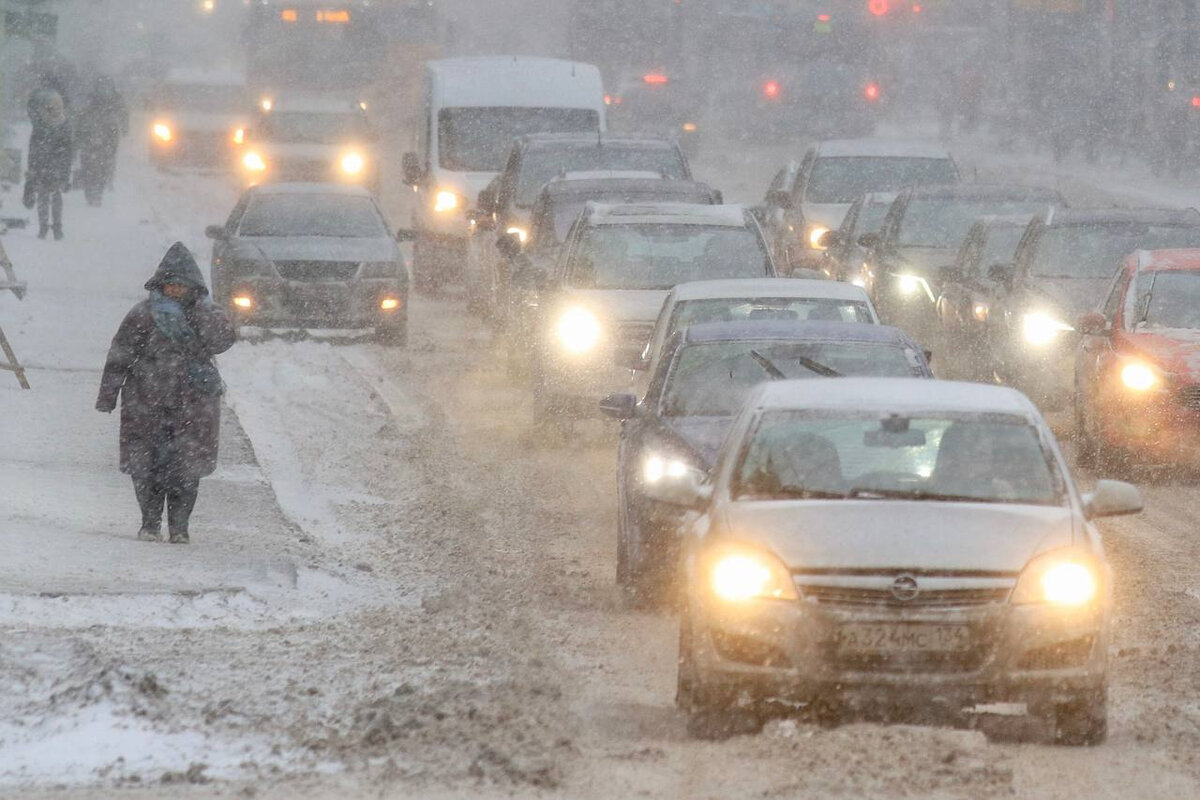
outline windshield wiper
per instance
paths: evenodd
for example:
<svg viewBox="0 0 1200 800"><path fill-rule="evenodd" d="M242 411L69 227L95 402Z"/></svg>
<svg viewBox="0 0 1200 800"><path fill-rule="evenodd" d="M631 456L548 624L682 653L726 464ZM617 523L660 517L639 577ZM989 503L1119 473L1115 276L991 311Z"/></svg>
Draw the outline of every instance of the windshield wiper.
<svg viewBox="0 0 1200 800"><path fill-rule="evenodd" d="M788 376L784 373L772 362L764 356L755 350L750 350L749 355L772 379L779 380L787 380Z"/></svg>
<svg viewBox="0 0 1200 800"><path fill-rule="evenodd" d="M824 377L843 377L841 373L821 363L802 355L792 355L792 359L811 371ZM751 350L748 355L774 380L786 380L790 378L772 362L756 350Z"/></svg>
<svg viewBox="0 0 1200 800"><path fill-rule="evenodd" d="M933 492L923 489L888 489L868 487L853 487L842 496L846 499L862 498L875 499L907 499L940 502L1008 503L1019 504L1035 504L1036 501L1021 499L1004 499Z"/></svg>

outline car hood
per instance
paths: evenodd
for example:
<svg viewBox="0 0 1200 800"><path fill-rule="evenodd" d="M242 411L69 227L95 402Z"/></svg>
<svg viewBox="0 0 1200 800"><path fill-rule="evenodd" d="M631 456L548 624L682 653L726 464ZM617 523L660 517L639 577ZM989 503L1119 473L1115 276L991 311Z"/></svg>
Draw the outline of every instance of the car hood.
<svg viewBox="0 0 1200 800"><path fill-rule="evenodd" d="M397 252L394 242L382 237L360 238L313 237L242 237L238 242L241 246L254 248L270 261L326 261L349 262L389 262L397 260Z"/></svg>
<svg viewBox="0 0 1200 800"><path fill-rule="evenodd" d="M239 127L245 127L246 119L243 115L229 115L179 112L181 113L165 113L154 117L157 120L161 120L181 131L198 131L202 132L227 131L231 133Z"/></svg>
<svg viewBox="0 0 1200 800"><path fill-rule="evenodd" d="M1127 348L1122 348L1127 354L1140 356L1169 373L1188 376L1194 378L1200 378L1200 330L1182 329L1148 329L1129 334L1125 340Z"/></svg>
<svg viewBox="0 0 1200 800"><path fill-rule="evenodd" d="M569 290L565 296L568 300L585 306L600 318L617 322L639 322L652 323L656 321L669 290Z"/></svg>
<svg viewBox="0 0 1200 800"><path fill-rule="evenodd" d="M343 153L355 151L365 156L367 152L365 147L349 144L291 143L265 142L252 143L254 148L271 157L316 160L330 160Z"/></svg>
<svg viewBox="0 0 1200 800"><path fill-rule="evenodd" d="M791 569L903 569L1019 572L1036 554L1071 544L1075 520L1070 508L919 501L871 500L736 502L729 505L728 528L741 540L759 544L779 555Z"/></svg>
<svg viewBox="0 0 1200 800"><path fill-rule="evenodd" d="M1102 301L1105 292L1112 282L1112 278L1033 278L1036 282L1035 292L1049 300L1056 308L1068 317L1062 321L1073 326L1078 316L1096 308Z"/></svg>
<svg viewBox="0 0 1200 800"><path fill-rule="evenodd" d="M843 222L844 218L850 207L851 203L812 203L806 202L801 204L801 211L806 224L819 224L836 231Z"/></svg>
<svg viewBox="0 0 1200 800"><path fill-rule="evenodd" d="M936 277L933 273L940 267L954 264L957 252L957 248L906 246L899 248L899 257L896 261L896 270L910 270L923 276Z"/></svg>
<svg viewBox="0 0 1200 800"><path fill-rule="evenodd" d="M710 468L714 462L718 451L733 421L733 417L688 417L664 418L664 425L684 442L698 456L703 459L705 469Z"/></svg>

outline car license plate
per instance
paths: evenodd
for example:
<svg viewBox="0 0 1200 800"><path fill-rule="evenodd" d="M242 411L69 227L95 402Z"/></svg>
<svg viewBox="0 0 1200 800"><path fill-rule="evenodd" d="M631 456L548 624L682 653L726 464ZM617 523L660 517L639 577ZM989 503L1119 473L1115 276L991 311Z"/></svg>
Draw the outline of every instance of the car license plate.
<svg viewBox="0 0 1200 800"><path fill-rule="evenodd" d="M843 653L957 652L969 649L971 645L969 628L965 625L933 625L917 623L850 623L840 626L837 637L838 648Z"/></svg>

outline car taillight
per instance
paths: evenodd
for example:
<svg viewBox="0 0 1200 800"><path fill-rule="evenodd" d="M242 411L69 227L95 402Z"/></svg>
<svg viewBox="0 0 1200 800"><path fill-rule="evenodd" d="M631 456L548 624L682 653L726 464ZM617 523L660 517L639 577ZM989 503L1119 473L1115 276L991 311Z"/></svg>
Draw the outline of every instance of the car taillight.
<svg viewBox="0 0 1200 800"><path fill-rule="evenodd" d="M762 91L764 96L768 99L775 99L781 94L781 86L777 81L769 80L763 84Z"/></svg>
<svg viewBox="0 0 1200 800"><path fill-rule="evenodd" d="M881 95L881 90L879 85L874 82L869 82L864 86L863 93L866 99L871 102L877 101Z"/></svg>
<svg viewBox="0 0 1200 800"><path fill-rule="evenodd" d="M868 0L868 9L870 13L875 16L884 16L890 11L890 0Z"/></svg>
<svg viewBox="0 0 1200 800"><path fill-rule="evenodd" d="M652 85L666 85L669 81L668 76L658 73L648 73L642 77L645 84Z"/></svg>
<svg viewBox="0 0 1200 800"><path fill-rule="evenodd" d="M1193 108L1200 109L1200 95L1194 95L1191 99L1191 104Z"/></svg>

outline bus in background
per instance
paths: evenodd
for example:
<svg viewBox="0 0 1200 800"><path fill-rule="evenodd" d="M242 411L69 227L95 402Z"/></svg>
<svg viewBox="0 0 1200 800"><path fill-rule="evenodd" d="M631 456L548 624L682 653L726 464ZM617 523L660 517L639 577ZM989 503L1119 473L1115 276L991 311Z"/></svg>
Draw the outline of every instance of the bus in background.
<svg viewBox="0 0 1200 800"><path fill-rule="evenodd" d="M546 58L519 56L493 56L438 60L427 63L424 87L423 118L418 126L418 150L403 157L404 181L417 192L413 223L416 233L413 270L417 285L430 290L461 276L466 258L469 229L468 210L474 206L478 194L505 166L513 139L526 134L594 132L598 135L606 130L604 90L599 68L590 64Z"/></svg>

